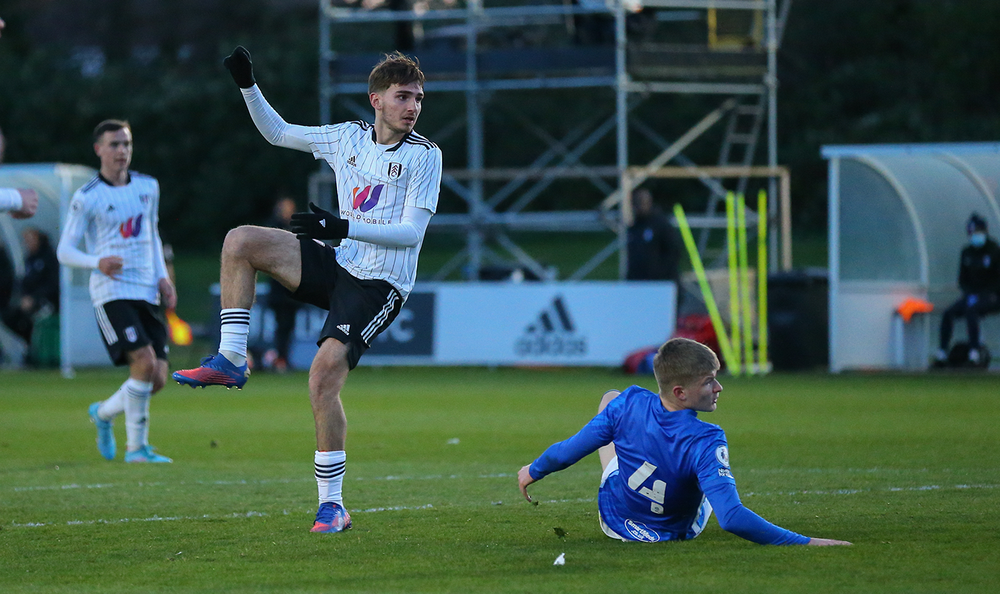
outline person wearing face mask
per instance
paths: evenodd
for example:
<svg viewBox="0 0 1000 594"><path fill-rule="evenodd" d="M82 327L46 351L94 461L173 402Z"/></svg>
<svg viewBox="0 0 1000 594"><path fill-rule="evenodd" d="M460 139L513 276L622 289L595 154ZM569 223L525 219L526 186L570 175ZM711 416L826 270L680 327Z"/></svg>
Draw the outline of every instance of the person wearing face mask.
<svg viewBox="0 0 1000 594"><path fill-rule="evenodd" d="M979 319L984 315L1000 311L1000 245L988 236L986 219L973 212L966 225L969 243L961 252L959 276L958 282L963 296L944 311L941 323L939 349L936 355L936 366L943 366L949 360L948 353L954 322L957 317L963 316L967 322L968 342L968 362L978 366L982 360L983 354L980 339Z"/></svg>

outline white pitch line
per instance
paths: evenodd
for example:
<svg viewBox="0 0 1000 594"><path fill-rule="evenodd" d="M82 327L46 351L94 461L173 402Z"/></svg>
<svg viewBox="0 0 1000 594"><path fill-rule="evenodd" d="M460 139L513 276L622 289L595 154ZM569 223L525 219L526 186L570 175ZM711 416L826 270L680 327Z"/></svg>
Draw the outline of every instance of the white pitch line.
<svg viewBox="0 0 1000 594"><path fill-rule="evenodd" d="M981 484L977 485L960 484L951 486L929 485L910 487L890 487L882 489L850 489L761 492L748 492L742 495L748 497L811 495L850 495L881 492L888 493L934 491L943 490L998 489L1000 485ZM198 516L173 516L165 517L155 516L144 518L124 518L112 520L103 519L91 520L67 520L64 525L118 524L136 522L175 521L209 519L267 517L269 513L250 511L248 512L214 516L209 514ZM357 510L351 513L375 513L391 511L402 511L436 509L432 503L418 506L402 506L380 507ZM14 521L7 526L18 528L31 528L60 525L54 522L35 522L21 523ZM548 504L587 503L595 502L596 498L576 498L568 499L544 500ZM290 515L289 510L284 510L282 515ZM308 513L304 511L296 513Z"/></svg>
<svg viewBox="0 0 1000 594"><path fill-rule="evenodd" d="M209 486L229 486L252 485L281 484L292 484L302 482L311 482L315 479L311 476L293 479L245 479L225 481L221 480L211 481L180 481L175 483L155 482L139 482L132 486L138 487L158 487L181 486L191 484ZM70 483L72 484L41 486L16 486L11 489L15 492L104 489L120 487L124 488L129 485L110 483L86 484ZM457 474L446 475L404 476L391 475L379 477L346 477L350 480L359 481L387 481L465 479L469 477ZM484 479L517 477L516 473L478 474L471 478Z"/></svg>
<svg viewBox="0 0 1000 594"><path fill-rule="evenodd" d="M264 512L251 511L247 512L218 515L206 514L198 516L154 516L143 518L131 518L84 520L70 520L63 523L70 526L104 524L119 524L139 522L166 522L192 520L240 518L267 517L271 514ZM419 506L398 506L371 508L359 510L353 510L351 514L364 513L374 513L390 511L422 510L434 508L432 503ZM62 523L50 522L33 522L23 523L13 522L7 526L18 528L36 528L40 527L62 525ZM290 515L289 510L284 510L282 515ZM312 511L302 511L303 515Z"/></svg>
<svg viewBox="0 0 1000 594"><path fill-rule="evenodd" d="M980 484L976 485L961 484L952 486L928 485L910 487L888 487L880 489L845 489L823 490L780 491L770 492L748 492L742 495L749 497L756 496L779 496L802 495L851 495L863 493L892 492L913 492L943 490L993 489L1000 488L1000 485Z"/></svg>

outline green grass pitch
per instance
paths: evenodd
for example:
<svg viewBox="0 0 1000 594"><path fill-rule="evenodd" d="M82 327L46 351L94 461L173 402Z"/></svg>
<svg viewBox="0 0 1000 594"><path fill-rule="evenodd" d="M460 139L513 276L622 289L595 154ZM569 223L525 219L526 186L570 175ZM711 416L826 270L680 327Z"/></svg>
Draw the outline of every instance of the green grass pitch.
<svg viewBox="0 0 1000 594"><path fill-rule="evenodd" d="M553 442L569 436L594 414L602 391L635 383L653 388L652 378L599 369L360 368L350 376L343 395L350 425L345 497L356 527L341 535L310 534L317 492L312 474L313 429L304 373L253 376L243 392L167 386L152 402L151 442L176 461L170 465L128 465L99 458L86 406L109 395L124 379L122 371L86 371L69 381L52 372L4 372L0 389L0 592L19 592L769 592L996 592L1000 575L1000 438L1000 383L992 375L773 375L761 378L721 378L724 388L717 413L700 415L727 430L734 473L745 505L777 524L807 535L851 540L854 547L764 547L721 531L713 518L703 535L689 542L648 545L611 541L598 529L595 498L600 466L595 455L532 486L537 506L521 500L515 472ZM120 417L115 427L121 451L125 430ZM565 566L552 565L565 552Z"/></svg>

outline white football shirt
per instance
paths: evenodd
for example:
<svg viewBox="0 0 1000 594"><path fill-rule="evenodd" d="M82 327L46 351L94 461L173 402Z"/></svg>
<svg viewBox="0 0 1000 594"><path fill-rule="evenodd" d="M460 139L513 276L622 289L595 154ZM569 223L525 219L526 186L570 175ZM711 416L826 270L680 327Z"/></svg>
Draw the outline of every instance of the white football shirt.
<svg viewBox="0 0 1000 594"><path fill-rule="evenodd" d="M442 156L439 147L414 131L394 146L376 144L373 126L364 121L352 121L339 124L308 128L305 134L315 158L326 160L336 174L340 218L372 225L391 225L400 223L404 206L416 207L434 213L437 207L442 168ZM383 279L393 285L405 299L412 288L416 277L418 255L423 237L414 247L393 247L347 238L337 247L338 262L350 273L358 279Z"/></svg>
<svg viewBox="0 0 1000 594"><path fill-rule="evenodd" d="M64 223L58 250L59 261L65 265L92 268L89 287L92 300L95 307L114 300L142 300L156 305L160 304L159 279L168 278L158 227L159 186L156 178L131 171L129 183L124 186L112 186L99 174L75 192ZM116 277L109 277L96 268L101 258L114 255L122 257L124 267ZM79 249L80 240L85 240L85 252Z"/></svg>

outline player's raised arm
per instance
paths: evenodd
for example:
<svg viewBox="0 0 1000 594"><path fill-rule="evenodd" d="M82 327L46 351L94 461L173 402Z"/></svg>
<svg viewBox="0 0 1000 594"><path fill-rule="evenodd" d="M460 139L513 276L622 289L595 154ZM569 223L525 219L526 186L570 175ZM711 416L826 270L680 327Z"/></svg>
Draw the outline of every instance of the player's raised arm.
<svg viewBox="0 0 1000 594"><path fill-rule="evenodd" d="M253 121L266 140L273 145L308 152L313 152L306 135L308 127L289 124L267 103L256 83L253 73L251 55L243 46L238 46L223 62L241 91Z"/></svg>
<svg viewBox="0 0 1000 594"><path fill-rule="evenodd" d="M342 219L335 214L310 203L311 212L298 212L292 215L290 223L290 230L300 237L307 237L317 239L342 239L347 238L390 247L413 247L420 244L432 214L429 210L405 205L400 223L379 225L358 221Z"/></svg>

